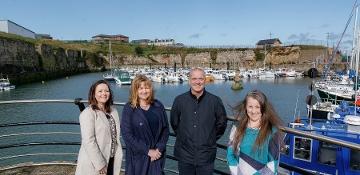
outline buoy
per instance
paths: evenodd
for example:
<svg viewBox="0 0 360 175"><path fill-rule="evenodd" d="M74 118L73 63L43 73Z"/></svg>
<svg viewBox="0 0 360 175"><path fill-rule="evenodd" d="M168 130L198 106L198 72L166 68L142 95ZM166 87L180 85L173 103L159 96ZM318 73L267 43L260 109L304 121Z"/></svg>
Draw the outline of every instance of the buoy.
<svg viewBox="0 0 360 175"><path fill-rule="evenodd" d="M241 81L238 70L235 74L234 81L235 82L231 85L231 89L236 91L239 90L243 89L242 85L240 79Z"/></svg>
<svg viewBox="0 0 360 175"><path fill-rule="evenodd" d="M235 80L231 87L232 90L239 90L243 89L243 87L241 83L239 82L235 82Z"/></svg>
<svg viewBox="0 0 360 175"><path fill-rule="evenodd" d="M237 71L234 78L234 81L231 87L232 90L239 90L243 89L243 87L241 83L239 74Z"/></svg>
<svg viewBox="0 0 360 175"><path fill-rule="evenodd" d="M206 75L205 78L205 82L207 83L212 82L216 79L211 75Z"/></svg>

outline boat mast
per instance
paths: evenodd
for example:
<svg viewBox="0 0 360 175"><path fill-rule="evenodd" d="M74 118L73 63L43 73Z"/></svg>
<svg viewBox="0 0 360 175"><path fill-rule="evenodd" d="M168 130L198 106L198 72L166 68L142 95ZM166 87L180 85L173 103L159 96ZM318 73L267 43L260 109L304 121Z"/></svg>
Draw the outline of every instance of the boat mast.
<svg viewBox="0 0 360 175"><path fill-rule="evenodd" d="M357 27L358 29L357 25L358 21L357 23L358 11L358 7L356 7L355 18L354 23L353 38L354 36L352 47L351 57L350 68L351 69L355 70L355 69L354 65L357 65L355 64L354 63L355 59L356 53L355 55L356 50L355 52L357 41L357 32L358 34Z"/></svg>
<svg viewBox="0 0 360 175"><path fill-rule="evenodd" d="M356 103L357 98L358 94L358 82L359 64L359 58L360 54L359 43L359 38L358 21L358 6L356 6L355 19L354 39L355 42L353 42L353 47L354 53L353 51L355 58L355 92L355 105L354 112L355 116L357 114L356 109L357 106Z"/></svg>
<svg viewBox="0 0 360 175"><path fill-rule="evenodd" d="M111 71L111 75L113 75L112 64L112 53L111 44L111 40L109 40L109 67Z"/></svg>

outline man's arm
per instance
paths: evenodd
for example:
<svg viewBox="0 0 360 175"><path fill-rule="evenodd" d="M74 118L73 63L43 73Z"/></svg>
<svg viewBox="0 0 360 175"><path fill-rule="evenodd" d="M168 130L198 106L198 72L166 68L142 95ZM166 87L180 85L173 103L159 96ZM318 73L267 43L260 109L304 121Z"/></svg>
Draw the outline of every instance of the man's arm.
<svg viewBox="0 0 360 175"><path fill-rule="evenodd" d="M178 98L174 98L176 99L174 100L170 114L170 123L173 130L176 136L177 134L177 129L180 121L180 117L181 113L178 108L179 108L178 105L179 102Z"/></svg>
<svg viewBox="0 0 360 175"><path fill-rule="evenodd" d="M227 123L227 118L226 111L221 99L218 97L217 96L218 100L218 104L216 104L216 111L215 109L216 115L216 139L218 140L224 133L226 129Z"/></svg>

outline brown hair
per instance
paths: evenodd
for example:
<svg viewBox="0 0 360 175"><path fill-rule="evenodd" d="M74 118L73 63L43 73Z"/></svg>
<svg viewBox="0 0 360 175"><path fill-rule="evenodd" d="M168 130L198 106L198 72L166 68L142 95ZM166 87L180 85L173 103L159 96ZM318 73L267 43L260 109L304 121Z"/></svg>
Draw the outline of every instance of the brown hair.
<svg viewBox="0 0 360 175"><path fill-rule="evenodd" d="M110 88L109 83L104 80L99 80L92 84L89 90L88 96L88 100L89 104L93 110L100 110L96 103L98 103L95 97L95 91L97 86L101 84L106 84L109 89L110 94L108 99L104 106L105 112L110 113L111 111L111 105L113 105L113 94L111 89Z"/></svg>
<svg viewBox="0 0 360 175"><path fill-rule="evenodd" d="M151 92L150 97L145 101L149 104L153 103L154 99L154 92L153 88L152 83L149 78L148 78L144 75L137 75L132 82L130 92L129 101L132 107L134 108L139 106L140 104L140 102L138 96L138 90L142 82L143 83L144 81L145 86L147 86L150 88Z"/></svg>
<svg viewBox="0 0 360 175"><path fill-rule="evenodd" d="M260 105L261 114L262 114L261 118L259 134L258 135L253 146L253 150L258 149L260 146L272 132L273 126L279 130L279 128L282 124L282 122L278 116L278 115L265 95L265 94L258 90L254 90L249 92L241 103L234 107L237 112L236 119L238 122L238 126L235 133L233 141L233 146L235 149L235 154L238 150L238 146L241 142L246 130L249 119L246 109L247 102L249 97L250 97L258 101Z"/></svg>

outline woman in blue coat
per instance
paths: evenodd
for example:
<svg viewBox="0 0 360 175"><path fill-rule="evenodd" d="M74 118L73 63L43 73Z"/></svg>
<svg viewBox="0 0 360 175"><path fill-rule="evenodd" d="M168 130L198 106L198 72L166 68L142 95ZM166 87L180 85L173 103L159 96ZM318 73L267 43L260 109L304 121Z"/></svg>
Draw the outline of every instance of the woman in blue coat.
<svg viewBox="0 0 360 175"><path fill-rule="evenodd" d="M169 135L169 130L167 116L164 107L161 102L155 99L152 85L150 80L145 75L138 75L132 82L130 93L129 102L124 107L122 114L121 127L121 131L126 147L125 175L155 175L164 174L164 170L166 155L166 145Z"/></svg>

